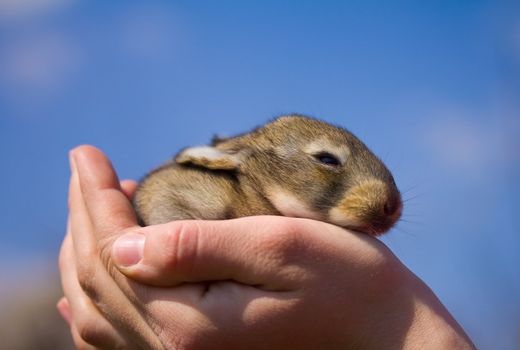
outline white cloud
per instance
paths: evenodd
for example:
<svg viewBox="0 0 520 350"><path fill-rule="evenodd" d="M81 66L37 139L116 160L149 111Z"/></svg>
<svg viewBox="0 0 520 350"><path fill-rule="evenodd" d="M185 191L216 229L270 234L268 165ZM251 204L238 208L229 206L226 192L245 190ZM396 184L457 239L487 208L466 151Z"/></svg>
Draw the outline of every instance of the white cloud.
<svg viewBox="0 0 520 350"><path fill-rule="evenodd" d="M3 51L0 55L0 81L8 90L19 93L27 92L29 90L35 91L45 94L51 92L61 86L79 66L81 61L81 56L77 47L63 35L53 34L40 34L11 43L3 47Z"/></svg>
<svg viewBox="0 0 520 350"><path fill-rule="evenodd" d="M63 8L75 1L73 0L0 0L0 20L7 20L37 16L44 15Z"/></svg>

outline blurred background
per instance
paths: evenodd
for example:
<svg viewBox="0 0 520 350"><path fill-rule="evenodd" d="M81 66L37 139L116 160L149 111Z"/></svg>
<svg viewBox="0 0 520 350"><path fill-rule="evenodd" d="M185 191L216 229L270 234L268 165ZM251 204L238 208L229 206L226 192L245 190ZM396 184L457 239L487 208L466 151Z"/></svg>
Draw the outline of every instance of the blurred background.
<svg viewBox="0 0 520 350"><path fill-rule="evenodd" d="M185 146L207 143L213 134L228 135L247 130L279 114L294 112L312 115L349 128L382 157L393 173L406 201L403 220L383 239L401 260L431 287L480 349L516 349L520 347L520 232L518 199L520 195L520 5L517 1L297 1L95 1L73 0L0 0L0 212L2 217L0 255L0 347L8 349L63 349L71 347L66 324L57 316L54 305L60 293L56 259L66 223L66 201L69 171L67 155L70 148L83 143L95 144L107 153L122 178L138 178Z"/></svg>

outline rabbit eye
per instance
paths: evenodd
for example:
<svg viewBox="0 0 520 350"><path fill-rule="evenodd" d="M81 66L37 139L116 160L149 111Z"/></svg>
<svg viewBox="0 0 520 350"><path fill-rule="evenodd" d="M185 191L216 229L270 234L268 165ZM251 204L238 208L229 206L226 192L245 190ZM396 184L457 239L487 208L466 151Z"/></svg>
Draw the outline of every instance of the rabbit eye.
<svg viewBox="0 0 520 350"><path fill-rule="evenodd" d="M315 155L314 154L314 158L320 162L320 163L331 166L337 166L341 164L338 158L335 156L327 152L323 152Z"/></svg>

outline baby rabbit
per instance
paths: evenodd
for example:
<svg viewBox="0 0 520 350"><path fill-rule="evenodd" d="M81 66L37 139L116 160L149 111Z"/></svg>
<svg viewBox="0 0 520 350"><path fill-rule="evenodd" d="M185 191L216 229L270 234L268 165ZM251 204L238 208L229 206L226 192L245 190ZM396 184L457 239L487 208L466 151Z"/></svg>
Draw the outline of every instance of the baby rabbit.
<svg viewBox="0 0 520 350"><path fill-rule="evenodd" d="M246 216L267 214L307 218L329 222L346 228L376 236L389 230L400 217L402 209L401 197L391 174L382 162L357 138L346 130L303 115L287 115L278 118L271 122L248 133L225 139L215 138L210 146L192 147L181 151L174 159L148 174L141 182L134 198L134 205L140 222L145 225L158 224L181 219L227 219Z"/></svg>

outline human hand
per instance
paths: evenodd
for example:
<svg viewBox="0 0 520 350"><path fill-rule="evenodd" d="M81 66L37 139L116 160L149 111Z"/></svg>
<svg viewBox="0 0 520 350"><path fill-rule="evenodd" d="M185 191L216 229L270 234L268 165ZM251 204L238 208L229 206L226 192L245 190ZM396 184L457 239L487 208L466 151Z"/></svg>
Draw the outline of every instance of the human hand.
<svg viewBox="0 0 520 350"><path fill-rule="evenodd" d="M60 302L59 309L68 318L77 347L115 348L226 349L280 349L408 348L471 348L471 343L431 291L416 277L379 241L367 236L352 233L328 224L304 219L277 217L253 217L224 221L182 221L142 228L137 226L131 205L121 190L108 160L94 148L82 147L71 153L75 161L70 190L70 226L61 251L60 264L66 299Z"/></svg>

